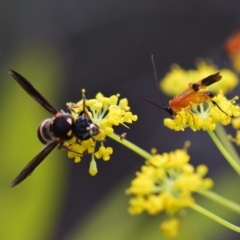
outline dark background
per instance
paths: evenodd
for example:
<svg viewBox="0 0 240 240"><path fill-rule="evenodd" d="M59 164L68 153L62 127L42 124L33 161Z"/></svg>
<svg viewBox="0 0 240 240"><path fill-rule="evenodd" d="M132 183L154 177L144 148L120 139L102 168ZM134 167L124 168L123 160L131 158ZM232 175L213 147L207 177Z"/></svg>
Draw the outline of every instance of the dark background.
<svg viewBox="0 0 240 240"><path fill-rule="evenodd" d="M156 147L159 152L170 151L183 146L185 140L190 140L192 145L189 151L194 164L201 163L207 163L209 167L217 171L224 162L212 143L204 132L194 134L189 130L176 133L162 126L163 119L168 114L130 95L135 94L143 96L159 104L159 96L153 78L153 72L150 57L154 53L159 78L163 77L169 69L172 63L177 63L186 69L194 67L195 58L212 58L219 67L228 66L228 62L222 59L222 48L226 39L233 31L238 21L240 12L240 4L239 0L209 1L171 0L105 1L54 1L34 1L26 0L24 1L1 1L0 28L1 32L0 51L0 69L4 72L7 68L15 66L6 66L6 59L12 57L16 48L37 43L48 44L57 51L63 62L65 75L64 91L58 101L58 106L64 106L67 101L77 101L80 97L80 88L86 88L88 98L94 97L96 93L100 91L106 96L117 93L128 98L133 112L139 116L138 122L134 123L127 132L127 138L131 141L147 150ZM63 240L79 220L84 218L92 207L126 175L133 174L140 166L139 157L125 148L109 140L108 144L114 147L114 154L108 163L99 162L99 174L95 178L90 177L87 170L89 162L88 156L78 165L68 162L71 172L66 194L66 198L63 211L60 215L60 222L55 231L54 240ZM125 132L125 128L118 128L116 132ZM52 92L58 91L58 83ZM169 98L163 97L166 102ZM204 148L204 158L202 154Z"/></svg>

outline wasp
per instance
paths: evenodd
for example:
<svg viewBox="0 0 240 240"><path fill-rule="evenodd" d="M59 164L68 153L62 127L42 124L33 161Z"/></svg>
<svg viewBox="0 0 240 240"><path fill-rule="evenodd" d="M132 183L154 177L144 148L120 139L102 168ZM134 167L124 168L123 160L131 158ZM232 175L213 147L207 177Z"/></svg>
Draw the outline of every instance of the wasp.
<svg viewBox="0 0 240 240"><path fill-rule="evenodd" d="M62 110L58 111L36 90L30 82L18 73L12 70L7 71L27 93L46 110L54 116L54 117L46 119L40 123L37 132L38 137L41 142L45 145L43 149L28 163L12 182L9 187L14 187L23 181L26 177L30 175L34 170L48 155L57 145L60 148L64 148L71 152L71 149L63 145L65 141L69 140L75 136L79 142L92 138L100 132L99 127L92 122L87 113L85 109L85 104L86 98L83 92L83 109L75 120L70 113L67 113Z"/></svg>
<svg viewBox="0 0 240 240"><path fill-rule="evenodd" d="M209 86L214 83L218 82L222 77L218 71L217 73L210 75L207 77L194 83L189 84L187 89L181 93L177 95L169 101L169 105L165 107L160 91L159 93L162 104L162 106L161 106L141 97L140 98L155 106L164 110L170 115L174 118L177 116L178 112L180 112L183 108L191 114L193 114L191 112L192 104L200 104L206 100L207 100L211 101L214 105L218 107L218 109L227 115L227 113L223 111L217 103L212 99L215 95L210 91L206 88ZM156 83L158 88L158 86L157 77L155 63L154 64L153 54L151 58L154 70L154 78Z"/></svg>

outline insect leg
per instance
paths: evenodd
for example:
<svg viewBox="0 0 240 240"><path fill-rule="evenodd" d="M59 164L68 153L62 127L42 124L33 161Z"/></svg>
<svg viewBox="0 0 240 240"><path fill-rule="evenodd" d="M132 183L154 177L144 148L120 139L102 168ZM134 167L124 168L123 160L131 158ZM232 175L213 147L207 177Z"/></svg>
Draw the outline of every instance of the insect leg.
<svg viewBox="0 0 240 240"><path fill-rule="evenodd" d="M218 107L218 109L227 115L229 115L224 111L223 111L217 103L213 100L212 99L215 95L211 92L210 91L206 91L204 94L205 97L209 100L216 106Z"/></svg>
<svg viewBox="0 0 240 240"><path fill-rule="evenodd" d="M60 145L59 143L58 149L64 149L70 152L73 152L80 155L81 157L82 155L82 154L78 152L73 150L67 146L66 146L61 143Z"/></svg>
<svg viewBox="0 0 240 240"><path fill-rule="evenodd" d="M194 116L190 109L183 109L186 111L191 115L193 120L193 124L195 125L195 121Z"/></svg>

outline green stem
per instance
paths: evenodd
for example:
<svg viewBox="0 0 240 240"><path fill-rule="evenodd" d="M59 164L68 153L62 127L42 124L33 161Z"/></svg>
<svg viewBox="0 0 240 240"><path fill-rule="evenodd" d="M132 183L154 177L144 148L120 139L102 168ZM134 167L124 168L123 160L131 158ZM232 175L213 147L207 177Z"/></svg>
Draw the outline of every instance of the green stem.
<svg viewBox="0 0 240 240"><path fill-rule="evenodd" d="M240 214L240 206L234 202L231 201L219 195L218 194L211 191L201 190L200 190L196 192L200 193L199 194L219 204L231 210Z"/></svg>
<svg viewBox="0 0 240 240"><path fill-rule="evenodd" d="M109 137L121 144L125 146L133 151L142 157L146 159L148 159L152 157L152 155L139 147L136 145L125 139L123 139L121 140L119 135L113 133L113 134L107 136Z"/></svg>
<svg viewBox="0 0 240 240"><path fill-rule="evenodd" d="M231 141L227 138L227 134L225 129L221 124L217 124L216 129L216 134L224 146L231 155L235 160L236 162L237 160L240 165L240 158L238 154Z"/></svg>
<svg viewBox="0 0 240 240"><path fill-rule="evenodd" d="M239 175L240 175L240 166L235 160L229 153L225 148L221 142L213 131L207 131L209 135L219 150L226 159L228 162Z"/></svg>
<svg viewBox="0 0 240 240"><path fill-rule="evenodd" d="M206 216L228 228L239 233L240 233L240 227L237 226L230 223L226 221L209 211L196 204L193 204L191 207L191 208L200 213Z"/></svg>

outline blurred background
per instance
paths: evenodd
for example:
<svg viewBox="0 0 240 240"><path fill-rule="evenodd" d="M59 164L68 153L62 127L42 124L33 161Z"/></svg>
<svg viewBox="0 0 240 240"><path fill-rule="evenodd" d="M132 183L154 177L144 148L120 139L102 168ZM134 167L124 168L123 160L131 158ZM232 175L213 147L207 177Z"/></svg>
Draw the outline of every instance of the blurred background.
<svg viewBox="0 0 240 240"><path fill-rule="evenodd" d="M98 91L107 96L117 93L128 98L133 113L138 115L139 120L127 130L123 128L116 129L117 133L127 132L127 139L148 151L155 146L160 153L183 147L185 140L190 140L192 144L189 150L193 164L207 164L210 169L210 175L218 183L215 191L239 202L239 179L220 154L205 132L194 133L190 130L175 132L164 127L162 123L166 113L131 95L140 95L156 103L160 102L153 76L153 71L150 56L154 54L159 80L170 70L171 64L176 63L187 69L195 67L194 63L197 58L210 58L220 67L229 67L230 63L222 56L223 44L239 22L240 4L238 0L206 1L175 0L101 1L54 1L8 1L2 0L0 4L1 9L0 22L1 37L0 44L0 85L1 129L0 140L1 144L0 179L0 239L9 240L39 240L142 239L164 239L157 227L162 220L160 216L150 217L146 215L132 217L127 214L128 198L124 192L145 160L109 139L107 145L114 148L114 153L109 162L98 161L98 174L92 178L88 172L90 156L84 157L81 163L75 164L63 150L54 150L29 178L15 188L9 189L9 184L20 171L40 150L42 146L36 135L37 126L43 119L51 116L23 91L7 73L7 69L13 69L24 76L58 109L66 109L65 105L67 101L76 102L81 98L81 88L87 89L87 98L93 98ZM239 235L190 210L181 224L179 239L189 240L194 239L239 239ZM199 203L214 211L234 223L240 225L239 217L235 214L205 202L199 198ZM169 98L164 96L164 101L168 102ZM229 94L234 96L237 92Z"/></svg>

